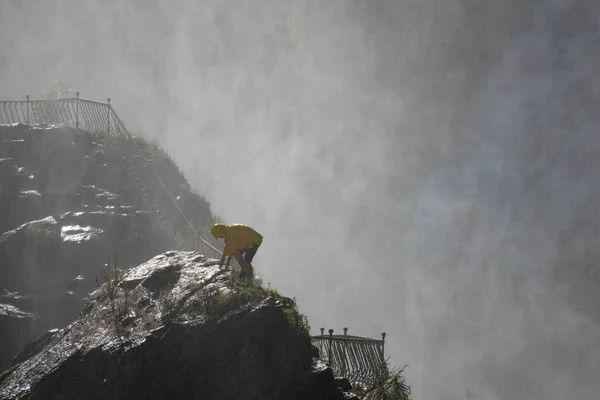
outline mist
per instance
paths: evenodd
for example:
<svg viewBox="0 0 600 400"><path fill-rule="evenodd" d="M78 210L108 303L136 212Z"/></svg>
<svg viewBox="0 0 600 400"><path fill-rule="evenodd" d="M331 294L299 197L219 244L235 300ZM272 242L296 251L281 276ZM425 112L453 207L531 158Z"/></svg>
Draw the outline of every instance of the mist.
<svg viewBox="0 0 600 400"><path fill-rule="evenodd" d="M133 133L153 139L169 152L196 191L207 198L214 212L228 222L249 223L266 237L254 261L256 272L284 295L296 297L315 334L322 327L375 337L387 332L386 353L395 365L409 364L406 373L416 399L593 399L600 390L600 331L598 278L599 152L599 10L593 1L381 1L188 1L0 1L0 100L37 99L56 81L63 82L86 99L101 100L111 96L113 107Z"/></svg>

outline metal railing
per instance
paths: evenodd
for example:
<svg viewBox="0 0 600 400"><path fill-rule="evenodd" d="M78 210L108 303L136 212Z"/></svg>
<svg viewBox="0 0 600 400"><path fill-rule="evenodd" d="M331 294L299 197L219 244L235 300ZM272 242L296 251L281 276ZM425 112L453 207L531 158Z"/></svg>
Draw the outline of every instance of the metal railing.
<svg viewBox="0 0 600 400"><path fill-rule="evenodd" d="M202 253L207 257L220 258L222 253L199 235L152 165L136 141L127 129L111 105L109 97L105 103L82 99L78 91L75 98L69 98L46 100L31 100L29 95L22 101L0 101L0 124L16 124L39 125L66 126L94 133L101 133L125 138L127 146L120 145L116 147L122 161L134 185L142 195L143 200L160 226L177 247L187 250L193 249ZM155 182L167 197L172 208L172 215L178 215L175 219L167 217L165 212L159 208L151 198L148 184L131 161L135 157L140 157L143 163L143 167L148 169Z"/></svg>
<svg viewBox="0 0 600 400"><path fill-rule="evenodd" d="M45 125L68 126L95 133L111 133L111 127L115 126L117 117L110 105L110 99L105 103L82 99L77 91L77 98L69 98L46 100L31 100L27 95L25 101L0 101L0 124L13 124L17 123L31 125ZM112 132L119 134L127 134L126 129L125 132Z"/></svg>
<svg viewBox="0 0 600 400"><path fill-rule="evenodd" d="M356 336L347 335L348 328L344 328L344 335L333 335L334 330L329 328L328 335L324 335L324 328L321 328L321 335L311 337L312 343L319 351L320 358L328 363L336 376L345 377L353 384L372 385L382 368L387 368L385 362L384 351L386 333L382 333L382 338L378 339Z"/></svg>

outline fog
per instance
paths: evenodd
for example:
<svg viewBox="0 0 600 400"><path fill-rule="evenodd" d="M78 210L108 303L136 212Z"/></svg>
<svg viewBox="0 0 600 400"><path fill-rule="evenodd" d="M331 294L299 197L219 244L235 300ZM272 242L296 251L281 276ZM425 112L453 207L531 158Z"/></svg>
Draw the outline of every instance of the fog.
<svg viewBox="0 0 600 400"><path fill-rule="evenodd" d="M283 294L296 297L316 333L320 327L375 337L387 332L386 352L394 365L409 364L406 374L417 399L593 399L600 390L600 333L598 313L598 182L600 60L599 11L592 1L489 1L485 0L259 1L8 1L0 0L0 99L38 98L58 80L90 100L111 98L115 110L134 133L154 139L170 153L197 192L209 199L213 211L227 221L251 224L266 237L254 262L257 273Z"/></svg>

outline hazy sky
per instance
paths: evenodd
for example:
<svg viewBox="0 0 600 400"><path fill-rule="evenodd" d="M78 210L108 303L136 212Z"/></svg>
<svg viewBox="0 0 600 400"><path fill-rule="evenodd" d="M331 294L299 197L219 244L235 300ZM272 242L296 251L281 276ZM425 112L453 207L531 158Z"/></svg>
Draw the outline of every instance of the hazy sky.
<svg viewBox="0 0 600 400"><path fill-rule="evenodd" d="M72 0L40 1L0 1L0 99L20 99L27 93L38 99L58 79L91 100L111 96L113 105L131 131L155 139L172 155L192 185L226 221L252 224L266 237L254 263L259 274L285 295L296 297L316 333L321 326L372 337L387 331L387 351L395 365L410 364L407 374L417 399L593 399L600 390L599 272L598 267L599 175L600 12L594 1L439 0L303 1L178 1L155 0L84 2Z"/></svg>

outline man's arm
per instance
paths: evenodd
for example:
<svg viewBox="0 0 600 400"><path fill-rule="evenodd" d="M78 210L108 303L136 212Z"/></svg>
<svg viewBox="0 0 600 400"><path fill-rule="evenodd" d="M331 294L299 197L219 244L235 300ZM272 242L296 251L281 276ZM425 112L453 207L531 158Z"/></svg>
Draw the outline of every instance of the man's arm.
<svg viewBox="0 0 600 400"><path fill-rule="evenodd" d="M223 254L220 265L222 266L225 259L225 257L227 257L227 261L225 267L227 271L229 268L232 257L235 250L234 249L231 242L231 238L226 238L225 241L224 249L223 250Z"/></svg>
<svg viewBox="0 0 600 400"><path fill-rule="evenodd" d="M225 258L228 257L229 251L229 249L227 237L225 237L224 240L224 246L222 252L222 256L220 260L219 267L221 268L225 262Z"/></svg>
<svg viewBox="0 0 600 400"><path fill-rule="evenodd" d="M220 260L219 265L219 266L221 269L225 261L226 256L224 253ZM231 259L231 257L227 257L227 261L225 267L226 270L228 270L230 265Z"/></svg>

